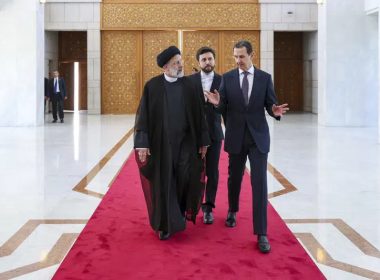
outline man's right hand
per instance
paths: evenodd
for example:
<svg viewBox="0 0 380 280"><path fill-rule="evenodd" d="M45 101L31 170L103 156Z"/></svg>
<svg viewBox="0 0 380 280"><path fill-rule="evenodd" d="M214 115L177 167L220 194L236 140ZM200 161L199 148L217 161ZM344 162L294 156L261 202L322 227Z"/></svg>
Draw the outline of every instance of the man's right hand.
<svg viewBox="0 0 380 280"><path fill-rule="evenodd" d="M144 163L146 160L148 155L150 155L150 149L148 148L136 148L136 149L138 152L138 154L140 162Z"/></svg>
<svg viewBox="0 0 380 280"><path fill-rule="evenodd" d="M214 93L213 93L209 91L204 91L204 95L207 97L208 101L209 102L214 105L217 106L218 106L218 105L220 101L220 95L219 93L215 88Z"/></svg>

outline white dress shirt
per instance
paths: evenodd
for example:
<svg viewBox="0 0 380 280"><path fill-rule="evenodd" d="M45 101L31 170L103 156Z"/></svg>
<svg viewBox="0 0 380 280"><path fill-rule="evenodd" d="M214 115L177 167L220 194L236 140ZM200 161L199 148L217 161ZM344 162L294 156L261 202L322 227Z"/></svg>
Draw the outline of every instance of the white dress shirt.
<svg viewBox="0 0 380 280"><path fill-rule="evenodd" d="M59 83L59 79L58 78L54 78L54 85L57 87L55 89L57 93L60 92Z"/></svg>
<svg viewBox="0 0 380 280"><path fill-rule="evenodd" d="M250 73L247 76L249 88L248 89L248 99L249 101L252 92L254 76L254 69L253 65L246 71ZM244 75L244 71L239 68L239 72L240 86L242 89L242 84Z"/></svg>
<svg viewBox="0 0 380 280"><path fill-rule="evenodd" d="M210 91L214 77L214 71L210 72L211 73L206 73L202 71L201 72L201 78L202 86L203 90Z"/></svg>
<svg viewBox="0 0 380 280"><path fill-rule="evenodd" d="M212 84L214 77L214 71L213 71L209 73L208 74L202 71L201 72L201 80L203 91L210 91L211 89ZM205 94L204 97L206 102L207 102L207 98Z"/></svg>

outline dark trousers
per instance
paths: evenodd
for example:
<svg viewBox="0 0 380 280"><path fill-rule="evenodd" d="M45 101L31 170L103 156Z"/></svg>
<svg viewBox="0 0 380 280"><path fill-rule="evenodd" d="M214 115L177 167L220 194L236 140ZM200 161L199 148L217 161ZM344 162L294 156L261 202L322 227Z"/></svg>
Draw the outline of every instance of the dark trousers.
<svg viewBox="0 0 380 280"><path fill-rule="evenodd" d="M228 180L228 189L229 211L235 212L239 212L239 199L243 175L244 173L247 156L250 162L251 170L251 182L253 201L253 224L254 234L267 234L267 162L268 153L260 153L257 147L247 127L246 126L242 151L238 154L229 154L229 164L228 171L229 175Z"/></svg>
<svg viewBox="0 0 380 280"><path fill-rule="evenodd" d="M219 175L219 161L222 142L220 141L215 141L208 147L206 155L206 170L207 182L205 194L205 202L202 207L203 211L212 211L212 208L215 208L215 202L218 185Z"/></svg>
<svg viewBox="0 0 380 280"><path fill-rule="evenodd" d="M56 120L57 120L57 111L58 109L59 118L62 120L64 118L63 105L64 101L60 94L54 94L52 98L51 97L53 110L52 112L53 114L53 119Z"/></svg>

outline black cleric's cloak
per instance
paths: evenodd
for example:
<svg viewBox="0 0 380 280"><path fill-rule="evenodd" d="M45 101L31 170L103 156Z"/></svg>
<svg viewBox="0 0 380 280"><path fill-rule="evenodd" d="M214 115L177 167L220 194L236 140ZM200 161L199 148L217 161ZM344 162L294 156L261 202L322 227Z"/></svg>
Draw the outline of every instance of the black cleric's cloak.
<svg viewBox="0 0 380 280"><path fill-rule="evenodd" d="M173 144L171 143L174 139L169 137L169 124L174 122L168 119L168 95L166 91L165 78L163 74L153 78L146 83L136 116L134 143L134 148L149 148L151 154L143 165L136 154L136 159L140 169L140 176L144 194L147 205L150 222L153 229L174 233L185 228L185 218L194 222L200 207L205 183L204 172L204 163L198 152L199 148L210 144L207 126L201 100L191 81L186 77L178 79L176 83L180 83L182 88L183 102L188 130L178 146L178 151L173 150ZM178 163L173 160L172 154L177 152L181 167L177 169Z"/></svg>

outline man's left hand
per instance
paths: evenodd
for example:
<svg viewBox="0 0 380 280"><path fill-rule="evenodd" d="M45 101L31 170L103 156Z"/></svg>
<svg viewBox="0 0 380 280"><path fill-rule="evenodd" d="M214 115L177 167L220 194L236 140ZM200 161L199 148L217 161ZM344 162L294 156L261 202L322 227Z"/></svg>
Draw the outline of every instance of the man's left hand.
<svg viewBox="0 0 380 280"><path fill-rule="evenodd" d="M202 146L204 147L200 147L199 150L199 154L201 154L201 158L204 159L205 156L207 151L207 146Z"/></svg>
<svg viewBox="0 0 380 280"><path fill-rule="evenodd" d="M272 106L272 110L273 114L277 117L281 117L284 114L289 110L288 104L276 105L275 104Z"/></svg>

